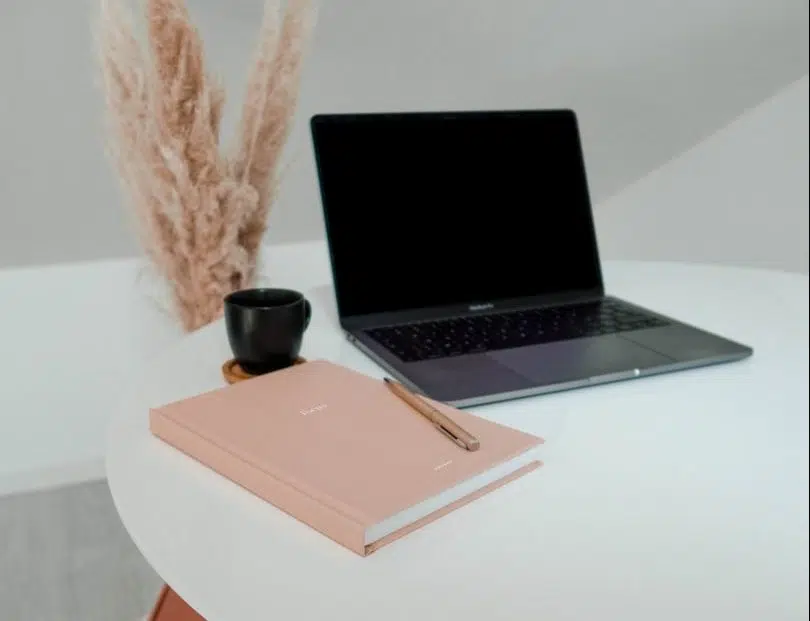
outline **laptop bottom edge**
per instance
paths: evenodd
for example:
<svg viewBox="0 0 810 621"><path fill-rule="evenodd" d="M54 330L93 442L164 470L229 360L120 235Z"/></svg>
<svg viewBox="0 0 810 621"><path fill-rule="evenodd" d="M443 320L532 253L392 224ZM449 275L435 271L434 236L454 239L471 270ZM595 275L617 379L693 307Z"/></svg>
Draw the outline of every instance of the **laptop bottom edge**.
<svg viewBox="0 0 810 621"><path fill-rule="evenodd" d="M467 397L444 399L432 395L410 377L404 368L387 360L364 342L361 335L346 331L345 335L352 344L396 379L414 391L447 403L456 407L469 407L573 390L586 387L595 386L701 368L735 362L749 357L751 353L737 352L687 360L671 360L643 368L628 368L620 371L550 383L532 383L529 379L525 379L526 387Z"/></svg>

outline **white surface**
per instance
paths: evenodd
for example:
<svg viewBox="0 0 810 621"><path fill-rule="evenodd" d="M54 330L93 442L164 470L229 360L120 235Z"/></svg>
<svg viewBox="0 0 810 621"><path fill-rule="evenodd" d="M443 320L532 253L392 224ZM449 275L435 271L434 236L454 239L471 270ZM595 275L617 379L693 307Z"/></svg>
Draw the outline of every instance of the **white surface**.
<svg viewBox="0 0 810 621"><path fill-rule="evenodd" d="M229 354L222 325L214 324L177 344L159 358L123 398L108 439L107 472L116 505L132 538L159 574L210 621L351 619L396 621L466 619L673 621L691 620L796 621L808 615L808 279L804 276L764 271L668 264L607 263L605 273L610 292L754 345L756 354L745 362L476 408L485 417L545 436L544 467L366 558L360 558L150 436L147 425L147 406L222 385L218 363ZM311 358L324 357L379 378L382 372L338 335L329 287L307 288L316 310L303 354Z"/></svg>
<svg viewBox="0 0 810 621"><path fill-rule="evenodd" d="M183 334L161 307L162 299L149 273L137 260L114 260L47 267L0 270L0 427L0 495L103 477L104 436L112 408L129 377L142 373L152 357ZM324 246L316 242L283 246L266 251L264 270L267 282L282 286L311 286L329 279Z"/></svg>
<svg viewBox="0 0 810 621"><path fill-rule="evenodd" d="M581 112L590 174L596 200L602 201L808 71L808 3L802 0L618 0L497 0L316 0L321 9L316 37L305 71L300 107L287 156L290 166L278 208L273 211L270 235L275 242L322 237L317 190L306 122L311 113L348 110L570 106ZM102 98L98 89L91 26L100 0L6 0L0 3L0 137L0 265L131 255L137 250L125 220L116 180L104 157L100 115ZM203 36L211 68L223 78L228 90L224 143L230 141L264 0L186 0ZM125 0L134 7L143 6L141 0Z"/></svg>
<svg viewBox="0 0 810 621"><path fill-rule="evenodd" d="M687 152L642 179L595 209L601 252L608 258L670 260L741 265L808 272L808 207L810 203L808 147L808 80L805 76Z"/></svg>

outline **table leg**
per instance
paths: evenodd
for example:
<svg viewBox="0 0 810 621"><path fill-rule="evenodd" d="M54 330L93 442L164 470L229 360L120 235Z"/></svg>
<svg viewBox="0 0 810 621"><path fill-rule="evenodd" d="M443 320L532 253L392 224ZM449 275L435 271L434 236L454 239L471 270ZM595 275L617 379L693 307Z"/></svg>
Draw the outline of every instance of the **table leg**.
<svg viewBox="0 0 810 621"><path fill-rule="evenodd" d="M167 585L164 585L159 594L155 605L151 613L147 618L148 621L207 621L197 613Z"/></svg>

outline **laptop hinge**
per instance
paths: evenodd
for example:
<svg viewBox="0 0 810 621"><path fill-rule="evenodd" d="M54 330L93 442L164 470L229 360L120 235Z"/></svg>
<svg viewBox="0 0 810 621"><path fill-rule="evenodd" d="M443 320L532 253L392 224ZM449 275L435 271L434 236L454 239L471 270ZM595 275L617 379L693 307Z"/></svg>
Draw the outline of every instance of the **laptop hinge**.
<svg viewBox="0 0 810 621"><path fill-rule="evenodd" d="M604 299L604 291L600 289L591 291L497 301L446 306L362 315L341 318L341 327L347 331L360 330L387 325L394 325L459 317L494 314L524 309L553 307L592 302Z"/></svg>

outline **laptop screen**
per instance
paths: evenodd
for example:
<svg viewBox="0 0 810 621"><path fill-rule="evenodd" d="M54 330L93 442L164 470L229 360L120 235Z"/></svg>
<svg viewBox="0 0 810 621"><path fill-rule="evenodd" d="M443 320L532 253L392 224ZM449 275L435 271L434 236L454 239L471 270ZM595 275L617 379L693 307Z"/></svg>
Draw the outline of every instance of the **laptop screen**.
<svg viewBox="0 0 810 621"><path fill-rule="evenodd" d="M312 118L312 130L339 311L342 317L443 306L490 304L501 300L601 289L601 276L579 134L574 112L563 110L544 111L323 115Z"/></svg>

